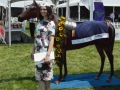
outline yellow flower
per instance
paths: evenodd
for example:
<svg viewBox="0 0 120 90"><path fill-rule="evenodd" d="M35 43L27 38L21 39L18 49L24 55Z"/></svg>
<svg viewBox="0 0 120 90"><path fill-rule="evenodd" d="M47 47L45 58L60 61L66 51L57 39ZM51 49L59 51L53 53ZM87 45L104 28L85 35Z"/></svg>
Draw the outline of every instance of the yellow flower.
<svg viewBox="0 0 120 90"><path fill-rule="evenodd" d="M65 17L61 16L61 19L65 20Z"/></svg>
<svg viewBox="0 0 120 90"><path fill-rule="evenodd" d="M56 37L56 41L59 41L61 39L58 37Z"/></svg>
<svg viewBox="0 0 120 90"><path fill-rule="evenodd" d="M61 21L61 23L63 26L65 22L63 21Z"/></svg>
<svg viewBox="0 0 120 90"><path fill-rule="evenodd" d="M62 23L60 22L59 21L58 26L62 26Z"/></svg>
<svg viewBox="0 0 120 90"><path fill-rule="evenodd" d="M60 54L55 54L55 57L60 57Z"/></svg>
<svg viewBox="0 0 120 90"><path fill-rule="evenodd" d="M62 29L63 31L63 27L59 27L60 32Z"/></svg>
<svg viewBox="0 0 120 90"><path fill-rule="evenodd" d="M57 44L56 47L59 48L60 48L60 44Z"/></svg>
<svg viewBox="0 0 120 90"><path fill-rule="evenodd" d="M60 49L58 49L57 52L60 53L63 51Z"/></svg>
<svg viewBox="0 0 120 90"><path fill-rule="evenodd" d="M64 41L63 42L63 37L66 37L64 23L65 25L66 18L64 17L62 15L58 21L58 27L56 28L55 41L56 42L54 46L55 46L55 63L57 64L61 61L59 61L61 57L62 50L62 46Z"/></svg>
<svg viewBox="0 0 120 90"><path fill-rule="evenodd" d="M63 37L63 34L61 33L58 34L60 35L58 36Z"/></svg>

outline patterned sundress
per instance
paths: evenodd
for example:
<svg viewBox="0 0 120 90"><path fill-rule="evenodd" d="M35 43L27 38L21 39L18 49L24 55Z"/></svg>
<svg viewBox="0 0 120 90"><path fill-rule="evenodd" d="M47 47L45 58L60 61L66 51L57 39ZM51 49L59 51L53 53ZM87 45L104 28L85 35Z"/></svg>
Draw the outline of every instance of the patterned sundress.
<svg viewBox="0 0 120 90"><path fill-rule="evenodd" d="M55 26L54 21L50 21L44 20L42 22L41 20L38 24L36 28L36 32L35 47L36 53L43 52L47 52L48 47L49 43L49 36L52 36L50 35L54 36L55 34ZM47 64L45 63L39 63L39 64L35 66L35 76L36 80L41 80L48 81L52 79L53 78L52 63Z"/></svg>

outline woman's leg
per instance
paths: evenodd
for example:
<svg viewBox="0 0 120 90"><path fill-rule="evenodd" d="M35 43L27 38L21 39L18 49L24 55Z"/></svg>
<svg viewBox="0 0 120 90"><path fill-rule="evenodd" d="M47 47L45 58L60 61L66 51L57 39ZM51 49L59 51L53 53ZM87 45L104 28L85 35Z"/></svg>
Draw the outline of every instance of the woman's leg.
<svg viewBox="0 0 120 90"><path fill-rule="evenodd" d="M50 90L50 81L45 81L46 86L46 90Z"/></svg>
<svg viewBox="0 0 120 90"><path fill-rule="evenodd" d="M39 83L39 86L40 90L48 90L46 89L46 85L45 81L41 81L41 80L37 83Z"/></svg>

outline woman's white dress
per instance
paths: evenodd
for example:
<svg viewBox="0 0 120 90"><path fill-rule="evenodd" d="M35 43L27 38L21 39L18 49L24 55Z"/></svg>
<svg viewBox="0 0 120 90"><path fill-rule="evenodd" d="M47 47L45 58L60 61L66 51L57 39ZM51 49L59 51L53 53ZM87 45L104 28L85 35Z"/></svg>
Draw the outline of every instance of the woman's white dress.
<svg viewBox="0 0 120 90"><path fill-rule="evenodd" d="M43 52L47 52L47 51L49 44L49 36L52 36L50 35L54 36L55 34L55 25L54 21L48 21L42 20L44 21L40 21L37 26L36 28L36 32L35 47L36 53ZM35 76L36 80L43 80L48 81L52 79L53 78L52 63L47 64L43 63L39 63L38 65L35 65Z"/></svg>

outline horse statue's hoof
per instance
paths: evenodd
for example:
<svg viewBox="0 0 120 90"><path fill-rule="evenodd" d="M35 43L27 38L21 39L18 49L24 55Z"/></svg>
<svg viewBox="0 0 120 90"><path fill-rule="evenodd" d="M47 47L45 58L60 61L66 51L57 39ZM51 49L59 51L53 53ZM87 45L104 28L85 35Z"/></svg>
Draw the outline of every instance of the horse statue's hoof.
<svg viewBox="0 0 120 90"><path fill-rule="evenodd" d="M55 81L55 84L58 85L60 83L57 79L57 81Z"/></svg>
<svg viewBox="0 0 120 90"><path fill-rule="evenodd" d="M99 76L98 78L96 75L95 80L99 80Z"/></svg>
<svg viewBox="0 0 120 90"><path fill-rule="evenodd" d="M107 82L111 82L113 81L109 78L105 81Z"/></svg>

